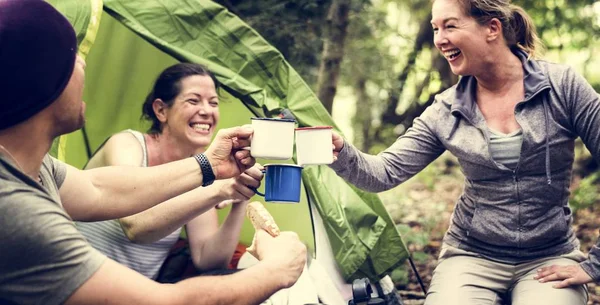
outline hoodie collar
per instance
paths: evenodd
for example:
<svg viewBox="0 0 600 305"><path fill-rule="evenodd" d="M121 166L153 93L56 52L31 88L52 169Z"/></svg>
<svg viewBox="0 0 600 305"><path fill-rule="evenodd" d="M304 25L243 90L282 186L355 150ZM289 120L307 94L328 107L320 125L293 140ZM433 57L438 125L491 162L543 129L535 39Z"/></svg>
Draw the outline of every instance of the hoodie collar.
<svg viewBox="0 0 600 305"><path fill-rule="evenodd" d="M451 113L455 116L461 115L472 121L474 119L476 111L476 96L477 82L475 77L469 75L461 77L456 87L454 100L451 106ZM528 59L529 54L519 49L517 49L512 52L521 60L524 72L524 86L525 92L524 101L528 101L538 93L549 86L549 81L547 76L540 66L537 61Z"/></svg>

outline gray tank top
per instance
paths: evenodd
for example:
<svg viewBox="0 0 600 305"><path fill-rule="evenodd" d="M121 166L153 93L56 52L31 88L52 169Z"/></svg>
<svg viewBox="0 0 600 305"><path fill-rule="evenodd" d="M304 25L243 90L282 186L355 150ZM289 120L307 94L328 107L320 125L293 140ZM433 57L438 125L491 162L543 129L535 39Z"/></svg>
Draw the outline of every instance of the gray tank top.
<svg viewBox="0 0 600 305"><path fill-rule="evenodd" d="M493 160L505 166L510 169L515 169L519 161L523 137L521 129L518 130L510 134L506 134L493 130L488 127L490 134L490 149Z"/></svg>
<svg viewBox="0 0 600 305"><path fill-rule="evenodd" d="M157 277L160 268L167 256L171 248L177 241L181 231L181 227L166 237L156 242L148 244L136 244L130 241L124 233L118 220L108 220L110 221L92 222L77 222L76 225L79 230L87 239L92 246L110 258L152 279ZM143 134L137 131L131 130L126 130L123 132L128 132L134 135L141 145L143 152L143 160L141 166L145 167L148 165L147 148Z"/></svg>

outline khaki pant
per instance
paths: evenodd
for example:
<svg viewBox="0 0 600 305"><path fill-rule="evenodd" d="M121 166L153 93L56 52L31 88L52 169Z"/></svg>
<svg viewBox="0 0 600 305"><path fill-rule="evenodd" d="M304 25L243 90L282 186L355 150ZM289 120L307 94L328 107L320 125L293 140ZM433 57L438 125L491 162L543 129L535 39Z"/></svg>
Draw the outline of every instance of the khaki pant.
<svg viewBox="0 0 600 305"><path fill-rule="evenodd" d="M523 305L533 305L537 304L550 305L585 305L587 301L587 288L583 285L560 289L551 288L555 282L540 283L533 279L538 268L553 265L574 265L586 259L583 253L578 250L563 256L545 258L516 265L497 262L484 258L477 254L465 251L445 244L442 248L438 265L434 271L430 286L427 295L425 305L498 305L502 304Z"/></svg>

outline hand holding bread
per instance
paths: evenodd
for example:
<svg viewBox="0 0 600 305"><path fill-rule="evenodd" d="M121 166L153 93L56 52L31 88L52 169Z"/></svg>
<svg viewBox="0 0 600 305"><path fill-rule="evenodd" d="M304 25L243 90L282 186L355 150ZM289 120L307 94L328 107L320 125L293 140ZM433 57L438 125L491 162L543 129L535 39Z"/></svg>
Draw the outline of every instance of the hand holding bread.
<svg viewBox="0 0 600 305"><path fill-rule="evenodd" d="M287 288L294 284L302 272L306 262L306 246L299 239L298 235L293 232L281 232L270 213L266 209L260 202L252 202L247 205L246 214L256 231L253 240L252 245L245 250L262 262L268 262L269 266L276 268L278 276L282 281L282 288Z"/></svg>
<svg viewBox="0 0 600 305"><path fill-rule="evenodd" d="M253 226L256 231L263 230L270 234L271 236L275 237L279 236L280 232L279 228L275 222L272 216L260 202L255 201L248 204L246 208L246 214ZM258 255L256 251L256 233L251 244L246 250L255 257L258 258Z"/></svg>

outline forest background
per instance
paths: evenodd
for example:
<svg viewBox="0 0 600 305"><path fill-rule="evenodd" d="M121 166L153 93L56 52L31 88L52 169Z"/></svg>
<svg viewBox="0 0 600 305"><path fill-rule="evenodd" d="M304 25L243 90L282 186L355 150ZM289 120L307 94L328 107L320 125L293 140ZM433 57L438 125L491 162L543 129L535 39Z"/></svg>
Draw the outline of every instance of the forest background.
<svg viewBox="0 0 600 305"><path fill-rule="evenodd" d="M216 0L251 26L280 51L317 94L326 108L330 112L348 140L363 151L375 154L386 148L411 125L413 120L432 102L435 95L456 83L458 79L450 70L448 64L433 45L433 33L431 25L431 0L264 0L258 1ZM447 228L451 212L463 186L463 177L454 158L446 153L414 178L380 196L398 227L427 286L436 263L442 236ZM546 49L543 59L570 65L583 75L596 90L600 92L600 56L595 56L600 50L600 1L588 0L519 0L512 3L522 6L533 18ZM579 141L571 193L570 204L574 211L574 227L586 253L597 240L600 226L599 185L598 164ZM423 304L423 298L414 274L407 265L403 280L396 283L407 304ZM590 304L600 304L600 287L590 283Z"/></svg>

